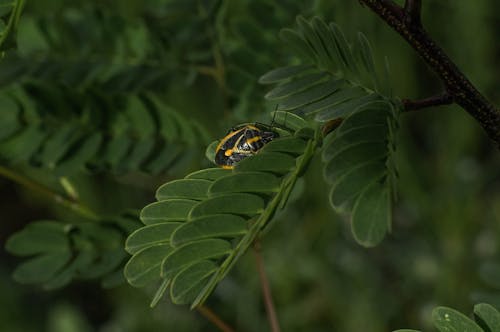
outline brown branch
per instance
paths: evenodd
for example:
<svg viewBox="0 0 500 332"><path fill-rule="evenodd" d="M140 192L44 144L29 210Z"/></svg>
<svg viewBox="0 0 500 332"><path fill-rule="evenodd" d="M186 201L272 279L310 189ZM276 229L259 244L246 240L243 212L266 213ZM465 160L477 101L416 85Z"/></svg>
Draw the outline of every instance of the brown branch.
<svg viewBox="0 0 500 332"><path fill-rule="evenodd" d="M256 263L260 279L265 306L272 332L280 332L280 328L276 312L271 294L269 282L265 271L263 259L261 253L261 249L260 242L256 241L253 246L256 260Z"/></svg>
<svg viewBox="0 0 500 332"><path fill-rule="evenodd" d="M391 0L359 0L382 18L386 23L400 34L416 51L430 67L440 78L443 83L448 94L452 97L453 101L459 105L478 121L488 135L497 145L500 149L500 110L488 101L474 86L445 53L443 49L435 43L424 29L420 23L420 19L416 22L414 18L417 14L420 18L420 0L407 0L406 4L404 9Z"/></svg>
<svg viewBox="0 0 500 332"><path fill-rule="evenodd" d="M453 97L446 92L439 95L429 97L424 99L416 100L403 99L402 102L404 107L404 111L413 111L435 106L447 105L453 103Z"/></svg>
<svg viewBox="0 0 500 332"><path fill-rule="evenodd" d="M216 314L209 308L203 305L201 305L196 308L199 313L212 323L219 328L220 331L225 332L234 332L235 330L228 325Z"/></svg>
<svg viewBox="0 0 500 332"><path fill-rule="evenodd" d="M406 13L407 20L407 24L411 24L420 26L421 24L421 0L406 0L404 10Z"/></svg>

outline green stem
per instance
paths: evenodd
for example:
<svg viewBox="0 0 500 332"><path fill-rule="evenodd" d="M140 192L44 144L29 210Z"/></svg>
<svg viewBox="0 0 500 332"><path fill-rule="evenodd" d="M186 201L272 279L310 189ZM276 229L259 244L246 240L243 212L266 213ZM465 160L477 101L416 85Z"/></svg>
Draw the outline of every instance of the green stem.
<svg viewBox="0 0 500 332"><path fill-rule="evenodd" d="M35 192L37 192L47 197L52 201L89 219L95 220L99 219L98 215L89 209L88 207L84 206L77 202L64 196L48 187L34 181L11 170L7 168L0 166L0 176L2 176Z"/></svg>
<svg viewBox="0 0 500 332"><path fill-rule="evenodd" d="M0 36L0 48L1 50L3 44L8 37L12 30L16 28L22 12L25 2L25 0L17 0L14 5L10 15L9 18L7 25L4 29L2 34Z"/></svg>

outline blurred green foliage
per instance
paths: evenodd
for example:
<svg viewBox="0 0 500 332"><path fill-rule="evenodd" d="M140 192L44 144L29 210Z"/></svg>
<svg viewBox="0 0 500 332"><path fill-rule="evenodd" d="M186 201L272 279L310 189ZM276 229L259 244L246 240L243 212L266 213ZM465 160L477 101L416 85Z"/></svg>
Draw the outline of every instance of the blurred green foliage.
<svg viewBox="0 0 500 332"><path fill-rule="evenodd" d="M398 150L399 182L392 234L377 247L367 250L354 243L347 220L333 213L328 206L327 190L318 157L305 177L304 193L280 217L261 244L282 331L385 331L405 327L431 330L431 309L444 304L469 314L475 302L486 301L500 307L500 245L500 155L472 118L456 105L403 114ZM369 38L379 65L387 54L390 60L395 95L404 98L426 97L440 91L439 81L397 34L356 1L314 1L304 5L296 1L166 1L82 1L49 0L28 2L18 26L18 51L8 51L0 64L0 86L6 91L32 82L58 84L68 91L97 91L105 95L152 94L187 118L198 121L211 137L221 137L234 123L271 120L265 116L275 105L264 101L265 88L257 83L258 77L272 68L289 63L289 52L277 39L280 28L293 26L297 15L308 17L316 15L338 23L352 41L359 30ZM194 311L162 301L154 310L148 308L150 294L124 285L107 291L91 281L78 281L61 290L45 292L36 287L17 285L10 276L19 261L1 250L0 275L0 331L213 331L214 327ZM499 61L500 3L494 0L466 1L423 1L423 21L429 32L471 80L496 106L500 104L498 85ZM154 190L166 180L181 177L207 163L201 149L194 147L183 150L192 157L157 177L141 172L80 172L70 177L81 203L103 216L117 215L128 208L140 208L153 200ZM260 331L268 329L253 255L249 251L218 288L206 304L239 331ZM83 223L85 219L36 191L0 178L1 216L0 243L34 219L55 219ZM13 163L2 158L1 164L61 194L65 191L51 171L29 163ZM92 74L76 82L69 73L82 72Z"/></svg>

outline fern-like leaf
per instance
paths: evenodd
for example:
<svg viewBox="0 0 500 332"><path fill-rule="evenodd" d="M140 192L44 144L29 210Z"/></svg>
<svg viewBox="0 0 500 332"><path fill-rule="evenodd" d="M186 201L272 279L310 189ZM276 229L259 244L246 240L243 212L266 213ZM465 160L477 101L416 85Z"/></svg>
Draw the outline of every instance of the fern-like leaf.
<svg viewBox="0 0 500 332"><path fill-rule="evenodd" d="M326 136L323 148L323 159L325 163L324 175L327 182L331 184L330 203L337 210L351 213L352 230L355 238L363 246L373 246L380 242L391 227L391 204L394 196L396 172L394 162L395 136L398 127L400 104L398 100L392 98L389 81L381 82L377 73L371 47L363 34L358 34L358 43L353 46L349 44L339 27L333 23L327 24L317 17L309 21L299 16L296 29L284 29L281 33L282 39L296 51L298 56L303 60L303 64L277 68L260 77L260 83L277 85L266 94L266 98L279 103L279 109L289 110L297 114L314 117L316 121L326 124L343 118L342 124L333 132Z"/></svg>
<svg viewBox="0 0 500 332"><path fill-rule="evenodd" d="M65 96L57 93L51 94L47 87L32 86L27 93L20 90L14 90L3 96L2 102L5 107L0 112L6 114L7 124L10 128L0 138L0 159L13 164L21 162L51 170L58 176L67 176L83 170L109 170L118 173L140 170L155 174L161 173L189 156L185 152L186 147L195 148L207 140L207 134L201 126L192 120L188 120L153 96L132 97L116 99L97 99L90 94L80 94ZM64 116L47 114L47 110L56 113L65 114ZM34 99L37 106L29 102ZM106 112L110 113L105 117L101 116ZM80 101L84 104L75 107Z"/></svg>
<svg viewBox="0 0 500 332"><path fill-rule="evenodd" d="M170 297L174 303L189 303L193 307L202 304L239 258L253 242L272 218L278 209L284 205L297 179L303 172L319 143L319 138L304 120L294 115L278 112L274 120L279 123L284 119L290 119L288 134L270 142L257 154L240 161L233 170L210 168L192 173L182 179L169 182L158 188L156 196L158 202L146 206L141 213L141 219L145 225L129 236L126 245L127 251L133 255L125 267L125 276L133 286L141 286L156 281L161 284L152 304L153 306L170 285Z"/></svg>
<svg viewBox="0 0 500 332"><path fill-rule="evenodd" d="M101 279L103 286L113 286L123 281L122 274L123 264L127 254L123 249L123 244L126 236L138 227L137 217L130 215L125 215L113 220L100 223L70 224L51 220L36 221L29 224L22 230L12 235L6 242L6 250L18 256L25 256L30 258L18 266L13 273L14 279L20 283L41 284L44 289L54 289L63 287L74 279Z"/></svg>
<svg viewBox="0 0 500 332"><path fill-rule="evenodd" d="M325 122L349 115L352 110L366 103L385 99L381 92L381 86L375 68L371 48L365 36L360 33L358 43L355 48L351 46L338 26L333 23L328 25L323 21L315 16L310 22L299 16L297 20L298 26L297 30L287 29L282 30L280 35L285 43L294 49L306 65L278 68L262 76L259 81L264 84L277 83L276 87L266 94L266 98L279 103L278 109L291 111L304 116L314 116L316 121Z"/></svg>

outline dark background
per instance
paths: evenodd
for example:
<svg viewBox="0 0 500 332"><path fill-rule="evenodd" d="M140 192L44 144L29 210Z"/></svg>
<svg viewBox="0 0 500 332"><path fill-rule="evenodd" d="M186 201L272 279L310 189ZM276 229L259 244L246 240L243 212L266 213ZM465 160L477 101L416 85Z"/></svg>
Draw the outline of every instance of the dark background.
<svg viewBox="0 0 500 332"><path fill-rule="evenodd" d="M474 303L486 300L500 308L500 290L492 272L499 262L500 210L500 154L474 120L462 109L454 105L403 114L398 147L399 199L395 206L392 233L375 249L365 249L356 244L351 235L347 219L332 212L327 201L328 188L322 181L320 157L313 163L305 177L304 192L283 213L263 242L264 258L283 331L384 331L407 327L431 330L431 309L438 305L450 306L469 314ZM291 52L276 38L280 28L293 27L295 17L319 15L327 21L336 21L352 41L357 31L365 33L371 42L379 65L388 55L396 95L402 98L423 98L441 91L440 82L403 40L374 14L355 1L311 1L308 5L293 1L177 1L156 0L152 1L78 1L47 0L29 2L21 19L18 38L20 54L36 61L40 54L52 53L60 59L75 63L89 54L99 61L123 64L145 61L169 72L162 83L151 88L186 117L200 121L213 138L221 137L233 124L250 121L269 121L268 113L275 106L264 102L266 88L258 85L257 78L270 69L288 64ZM0 254L0 331L106 332L131 331L211 331L216 329L195 311L163 301L154 309L148 308L151 292L133 288L127 285L105 290L97 283L78 281L61 290L46 292L36 287L17 284L9 277L19 260L1 249ZM429 32L481 92L496 105L500 105L500 6L497 0L460 1L444 0L423 0L423 22ZM156 178L143 173L121 174L78 175L72 179L79 189L85 203L101 213L117 213L125 208L140 208L151 201L157 185L207 165L201 149L191 163ZM208 301L209 306L239 331L264 331L268 328L253 256L250 251L237 265ZM50 218L71 219L76 217L32 191L0 177L0 243L4 244L7 237L31 221ZM40 33L40 19L68 34L57 49L48 47ZM217 54L221 55L224 84L205 74L202 68L215 66ZM43 171L15 164L16 170L33 178L43 178ZM66 19L76 23L71 34L55 22ZM207 15L202 8L215 8ZM9 66L7 58L1 66Z"/></svg>

